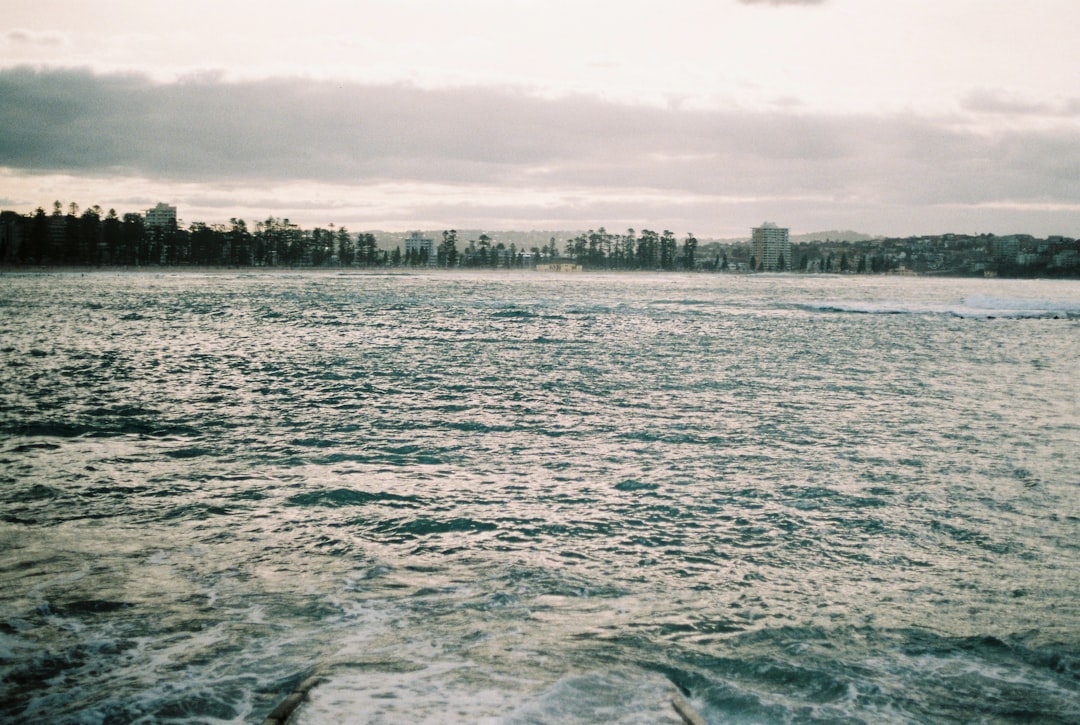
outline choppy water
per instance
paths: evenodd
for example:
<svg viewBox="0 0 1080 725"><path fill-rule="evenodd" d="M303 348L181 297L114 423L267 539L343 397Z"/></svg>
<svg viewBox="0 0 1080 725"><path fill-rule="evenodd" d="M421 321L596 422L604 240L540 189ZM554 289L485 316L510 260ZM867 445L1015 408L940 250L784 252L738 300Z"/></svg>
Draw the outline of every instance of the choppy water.
<svg viewBox="0 0 1080 725"><path fill-rule="evenodd" d="M314 673L326 678L296 715L299 722L677 723L669 692L677 687L709 722L1079 722L1080 701L1080 283L777 276L576 275L120 274L0 276L0 720L15 722L260 722L299 681Z"/></svg>

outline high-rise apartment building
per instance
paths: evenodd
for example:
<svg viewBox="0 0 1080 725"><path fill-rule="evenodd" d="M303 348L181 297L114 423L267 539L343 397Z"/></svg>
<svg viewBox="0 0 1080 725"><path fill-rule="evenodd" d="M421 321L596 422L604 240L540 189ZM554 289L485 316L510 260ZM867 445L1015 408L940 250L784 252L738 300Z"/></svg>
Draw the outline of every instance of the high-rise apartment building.
<svg viewBox="0 0 1080 725"><path fill-rule="evenodd" d="M752 228L752 241L753 253L758 268L767 271L789 271L792 266L791 251L788 228L782 228L771 222L764 222L760 227Z"/></svg>
<svg viewBox="0 0 1080 725"><path fill-rule="evenodd" d="M175 228L177 221L177 208L163 203L158 203L155 207L146 211L145 222L147 228L159 228L164 229Z"/></svg>
<svg viewBox="0 0 1080 725"><path fill-rule="evenodd" d="M437 266L437 254L434 241L433 239L424 237L421 232L416 231L411 233L411 235L405 239L405 253L408 258L411 254L413 259L417 261L424 260L428 266Z"/></svg>

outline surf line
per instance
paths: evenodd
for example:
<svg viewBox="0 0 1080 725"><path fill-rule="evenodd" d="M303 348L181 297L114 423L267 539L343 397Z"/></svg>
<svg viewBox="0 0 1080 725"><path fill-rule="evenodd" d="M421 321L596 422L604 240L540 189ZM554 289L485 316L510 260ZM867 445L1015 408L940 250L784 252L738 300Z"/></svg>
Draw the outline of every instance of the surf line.
<svg viewBox="0 0 1080 725"><path fill-rule="evenodd" d="M305 699L309 691L326 679L320 676L312 676L302 681L270 714L264 721L262 725L286 725L294 712Z"/></svg>

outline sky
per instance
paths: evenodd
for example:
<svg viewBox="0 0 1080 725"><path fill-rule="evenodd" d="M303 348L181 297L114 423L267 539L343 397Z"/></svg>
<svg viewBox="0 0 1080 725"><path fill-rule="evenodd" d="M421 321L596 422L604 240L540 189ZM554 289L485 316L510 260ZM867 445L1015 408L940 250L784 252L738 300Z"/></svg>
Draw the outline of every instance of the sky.
<svg viewBox="0 0 1080 725"><path fill-rule="evenodd" d="M305 227L343 225L352 230L468 229L505 230L667 229L704 238L738 238L767 219L799 233L841 229L894 237L952 232L1080 236L1080 3L1075 0L502 0L307 0L303 3L192 0L168 4L129 0L5 0L0 20L0 208L29 213L54 201L136 212L163 202L176 205L183 224L285 217Z"/></svg>

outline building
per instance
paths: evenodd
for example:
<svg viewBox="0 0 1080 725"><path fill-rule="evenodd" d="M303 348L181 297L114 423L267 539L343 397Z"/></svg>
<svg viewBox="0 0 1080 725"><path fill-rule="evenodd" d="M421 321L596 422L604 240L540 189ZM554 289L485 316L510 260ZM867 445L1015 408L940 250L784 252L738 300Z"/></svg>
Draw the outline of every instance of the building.
<svg viewBox="0 0 1080 725"><path fill-rule="evenodd" d="M417 261L414 263L425 263L429 266L437 266L438 263L436 247L433 239L424 237L421 232L414 231L405 240L405 253L406 259Z"/></svg>
<svg viewBox="0 0 1080 725"><path fill-rule="evenodd" d="M1005 262L1015 260L1020 250L1018 238L1015 235L1002 237L994 237L991 241L991 253L994 258L1000 261Z"/></svg>
<svg viewBox="0 0 1080 725"><path fill-rule="evenodd" d="M145 218L146 228L172 229L176 229L177 219L177 208L163 203L158 203L155 207L146 211Z"/></svg>
<svg viewBox="0 0 1080 725"><path fill-rule="evenodd" d="M791 250L788 228L782 228L771 222L764 222L761 226L752 229L752 241L753 253L757 267L767 271L788 271L792 268Z"/></svg>

